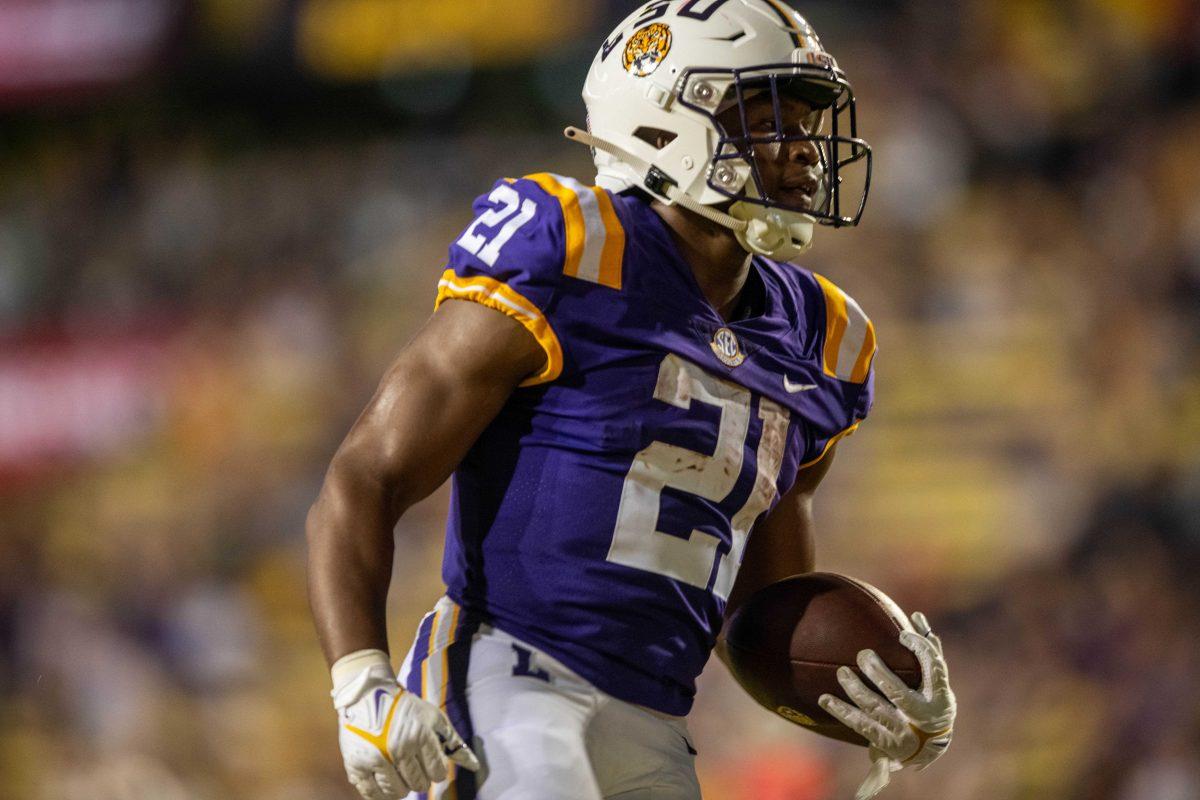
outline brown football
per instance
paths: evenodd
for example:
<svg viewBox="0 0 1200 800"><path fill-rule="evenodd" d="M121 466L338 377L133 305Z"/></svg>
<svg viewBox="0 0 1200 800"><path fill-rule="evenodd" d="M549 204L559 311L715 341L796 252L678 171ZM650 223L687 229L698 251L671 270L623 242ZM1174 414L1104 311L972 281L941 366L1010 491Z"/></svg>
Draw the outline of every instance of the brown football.
<svg viewBox="0 0 1200 800"><path fill-rule="evenodd" d="M817 701L822 694L829 693L849 701L836 678L838 666L850 666L872 687L855 663L858 651L872 648L897 675L914 689L921 685L920 664L912 653L899 642L900 631L913 629L901 608L880 590L860 580L833 573L810 573L781 580L759 591L738 608L728 624L725 636L728 659L732 672L744 689L766 709L819 734L866 747L866 741L820 708Z"/></svg>

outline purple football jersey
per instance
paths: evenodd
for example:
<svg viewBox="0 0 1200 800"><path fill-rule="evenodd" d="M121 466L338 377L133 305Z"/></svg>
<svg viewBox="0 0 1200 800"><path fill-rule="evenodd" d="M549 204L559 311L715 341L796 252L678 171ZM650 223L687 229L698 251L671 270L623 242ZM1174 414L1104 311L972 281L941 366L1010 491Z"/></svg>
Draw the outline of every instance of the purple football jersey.
<svg viewBox="0 0 1200 800"><path fill-rule="evenodd" d="M689 712L697 677L709 657L751 528L793 484L799 469L818 460L832 443L855 428L872 404L874 328L854 301L825 279L794 266L754 257L747 292L757 299L748 317L726 323L707 301L664 224L646 201L632 194L617 195L558 176L541 174L499 183L475 204L476 219L451 248L436 302L457 298L483 303L523 323L547 352L546 368L522 383L455 471L443 569L449 597L511 634L551 654L610 695L670 714Z"/></svg>

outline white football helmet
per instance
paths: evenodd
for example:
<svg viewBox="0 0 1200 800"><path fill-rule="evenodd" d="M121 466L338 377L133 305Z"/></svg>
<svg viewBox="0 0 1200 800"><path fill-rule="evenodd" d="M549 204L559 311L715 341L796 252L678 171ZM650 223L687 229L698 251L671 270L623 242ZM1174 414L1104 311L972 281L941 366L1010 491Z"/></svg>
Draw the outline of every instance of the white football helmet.
<svg viewBox="0 0 1200 800"><path fill-rule="evenodd" d="M636 187L667 204L676 203L733 230L746 250L788 262L810 246L815 222L841 227L857 224L864 208L870 179L871 149L857 134L854 91L805 18L779 0L653 0L626 18L602 45L589 70L582 94L588 110L588 132L568 127L566 137L592 146L599 185L614 192ZM817 192L803 207L782 203L767 192L754 159L755 150L797 141L812 142L819 155ZM724 130L717 115L739 106L744 129L746 100L769 91L775 110L774 131ZM806 129L796 120L785 120L779 97L789 94L801 98L813 108L828 109L829 131ZM847 204L840 195L845 175L856 171L855 197Z"/></svg>

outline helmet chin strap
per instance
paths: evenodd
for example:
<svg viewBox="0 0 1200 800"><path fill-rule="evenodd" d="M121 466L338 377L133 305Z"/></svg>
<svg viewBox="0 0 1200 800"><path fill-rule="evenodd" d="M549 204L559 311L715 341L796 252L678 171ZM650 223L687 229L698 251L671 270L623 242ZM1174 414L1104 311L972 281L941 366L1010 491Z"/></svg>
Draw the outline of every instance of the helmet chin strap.
<svg viewBox="0 0 1200 800"><path fill-rule="evenodd" d="M778 261L787 262L796 258L812 246L814 220L806 215L767 208L754 204L739 202L730 207L731 214L748 217L746 230L734 233L744 248L750 252L760 254Z"/></svg>
<svg viewBox="0 0 1200 800"><path fill-rule="evenodd" d="M769 209L749 203L737 202L730 207L730 214L700 203L679 188L677 184L651 164L616 145L571 125L563 130L566 138L607 153L632 167L643 176L643 183L650 192L666 197L669 201L734 232L741 246L748 252L787 262L811 246L813 221L809 216ZM656 172L660 179L655 181Z"/></svg>

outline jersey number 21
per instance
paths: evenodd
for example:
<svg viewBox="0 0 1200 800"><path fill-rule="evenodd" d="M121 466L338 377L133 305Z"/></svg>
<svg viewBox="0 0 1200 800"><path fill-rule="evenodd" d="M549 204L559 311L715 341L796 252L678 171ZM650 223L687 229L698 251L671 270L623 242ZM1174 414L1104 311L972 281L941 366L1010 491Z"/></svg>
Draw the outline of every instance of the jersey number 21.
<svg viewBox="0 0 1200 800"><path fill-rule="evenodd" d="M662 361L653 397L685 410L695 401L717 406L721 411L716 448L712 456L657 440L636 454L623 484L616 524L607 560L660 574L700 588L708 588L720 540L709 533L694 529L686 539L656 530L662 489L669 487L718 503L731 493L742 471L745 440L748 435L752 392L734 383L717 378L672 353ZM776 493L776 481L781 467L790 416L788 410L761 396L758 414L763 424L756 457L757 467L753 489L743 506L731 517L732 544L729 552L721 556L712 593L726 600L733 587L751 526L760 514L769 508Z"/></svg>

